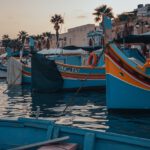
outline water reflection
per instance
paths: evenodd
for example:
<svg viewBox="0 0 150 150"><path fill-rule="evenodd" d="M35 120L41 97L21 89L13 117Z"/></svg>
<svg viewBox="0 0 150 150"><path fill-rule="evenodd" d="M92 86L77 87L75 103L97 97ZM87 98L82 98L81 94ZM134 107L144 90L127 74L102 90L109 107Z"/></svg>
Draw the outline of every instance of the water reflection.
<svg viewBox="0 0 150 150"><path fill-rule="evenodd" d="M22 86L16 86L7 91L7 93L1 93L7 88L7 84L4 82L0 82L0 92L1 90L0 98L1 96L0 103L0 118L13 117L35 117L36 113L37 106L41 107L40 108L40 118L43 118L53 120L58 124L70 125L73 126L106 132L123 133L123 134L132 135L143 137L150 138L150 114L145 113L141 114L137 114L131 113L127 114L121 113L108 113L105 102L105 93L97 92L82 92L76 95L72 92L66 93L68 92L63 92L47 94L30 93L30 87L26 86L20 87Z"/></svg>
<svg viewBox="0 0 150 150"><path fill-rule="evenodd" d="M0 117L3 118L9 117L13 117L17 118L18 117L27 117L29 116L31 112L31 108L32 100L31 96L28 90L23 90L21 86L15 86L11 88L13 89L7 90L4 94L3 91L4 91L8 88L6 84L2 83L4 84L1 83L1 89L0 98L1 96L0 105L1 109L0 110Z"/></svg>

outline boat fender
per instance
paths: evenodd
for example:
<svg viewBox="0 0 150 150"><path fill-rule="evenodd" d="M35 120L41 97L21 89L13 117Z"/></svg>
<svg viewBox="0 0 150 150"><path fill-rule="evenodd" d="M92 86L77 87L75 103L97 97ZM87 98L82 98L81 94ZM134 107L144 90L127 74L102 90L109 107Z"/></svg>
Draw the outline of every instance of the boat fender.
<svg viewBox="0 0 150 150"><path fill-rule="evenodd" d="M97 55L96 54L92 52L91 54L90 52L90 55L88 59L88 65L95 66L97 65L98 59Z"/></svg>

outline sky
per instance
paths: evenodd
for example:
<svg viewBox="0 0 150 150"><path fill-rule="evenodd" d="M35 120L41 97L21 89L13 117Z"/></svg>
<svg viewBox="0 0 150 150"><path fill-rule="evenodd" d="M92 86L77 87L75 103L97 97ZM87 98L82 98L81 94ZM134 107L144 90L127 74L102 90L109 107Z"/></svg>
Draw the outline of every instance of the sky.
<svg viewBox="0 0 150 150"><path fill-rule="evenodd" d="M60 32L61 33L65 32L70 28L86 24L94 24L94 17L92 14L94 11L94 9L103 4L107 4L109 6L113 8L113 11L115 15L119 14L123 12L131 11L135 9L136 9L138 4L145 4L150 3L150 1L148 0L0 0L0 40L3 34L8 34L11 38L15 38L19 32L19 31L25 30L28 34L33 35L40 34L44 32L49 32L54 33L53 25L50 22L51 17L55 14L61 14L64 19L64 23L61 27Z"/></svg>

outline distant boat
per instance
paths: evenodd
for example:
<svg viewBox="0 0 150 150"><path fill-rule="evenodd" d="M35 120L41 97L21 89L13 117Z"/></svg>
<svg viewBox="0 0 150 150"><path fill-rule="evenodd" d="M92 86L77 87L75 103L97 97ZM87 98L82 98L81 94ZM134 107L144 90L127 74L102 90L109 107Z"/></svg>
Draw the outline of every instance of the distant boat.
<svg viewBox="0 0 150 150"><path fill-rule="evenodd" d="M0 55L0 78L7 78L7 64L9 57L15 57L17 60L20 56L20 52L18 51L14 51L16 52L12 52L11 55L10 53L8 57L8 53L3 53L5 54ZM29 51L25 50L24 51L23 56L25 56L29 55ZM27 83L26 82L28 83L28 79L27 81L26 77L23 77L23 81L24 79L23 83ZM26 70L25 66L23 69ZM31 81L30 82L31 84Z"/></svg>
<svg viewBox="0 0 150 150"><path fill-rule="evenodd" d="M107 48L106 51L105 55L106 69L106 101L108 109L150 109L150 58L144 59L146 58L142 58L141 54L135 49L129 48L124 50L124 51L117 47L115 43L110 43ZM130 45L133 45L133 43L143 43L147 44L150 43L150 35L131 35L126 38L118 41L119 42L123 41L128 42L124 44L130 43ZM134 54L133 56L129 58L125 52L128 52L128 54Z"/></svg>
<svg viewBox="0 0 150 150"><path fill-rule="evenodd" d="M1 54L0 57L0 78L6 78L7 76L7 68L6 63L7 65L6 59L6 55L8 54L5 53L3 54Z"/></svg>
<svg viewBox="0 0 150 150"><path fill-rule="evenodd" d="M7 75L7 73L4 69L0 67L0 79L6 79Z"/></svg>
<svg viewBox="0 0 150 150"><path fill-rule="evenodd" d="M32 56L32 88L34 91L45 92L52 92L60 90L67 90L88 89L97 89L99 88L104 89L105 87L105 69L103 57L102 55L100 60L98 60L98 56L93 52L89 55L88 53L84 54L83 53L83 49L81 54L80 50L71 50L68 52L66 52L59 55L50 55L49 57L45 57L45 55L41 54L36 54ZM103 50L96 52L101 55L102 51Z"/></svg>
<svg viewBox="0 0 150 150"><path fill-rule="evenodd" d="M82 129L68 126L58 125L51 121L45 120L26 118L20 118L16 120L0 120L0 149L11 150L27 150L31 149L33 150L58 149L58 147L61 149L66 149L66 148L70 149L79 150L120 150L149 150L150 148L150 140L142 138L107 132L103 132L85 129Z"/></svg>

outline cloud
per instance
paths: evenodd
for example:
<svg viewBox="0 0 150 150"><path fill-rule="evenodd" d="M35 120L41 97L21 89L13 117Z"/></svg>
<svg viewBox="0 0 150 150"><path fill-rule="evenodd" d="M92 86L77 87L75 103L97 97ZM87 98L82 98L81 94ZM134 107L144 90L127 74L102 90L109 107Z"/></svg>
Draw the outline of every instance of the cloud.
<svg viewBox="0 0 150 150"><path fill-rule="evenodd" d="M80 15L76 17L79 19L86 19L88 17L85 15Z"/></svg>

